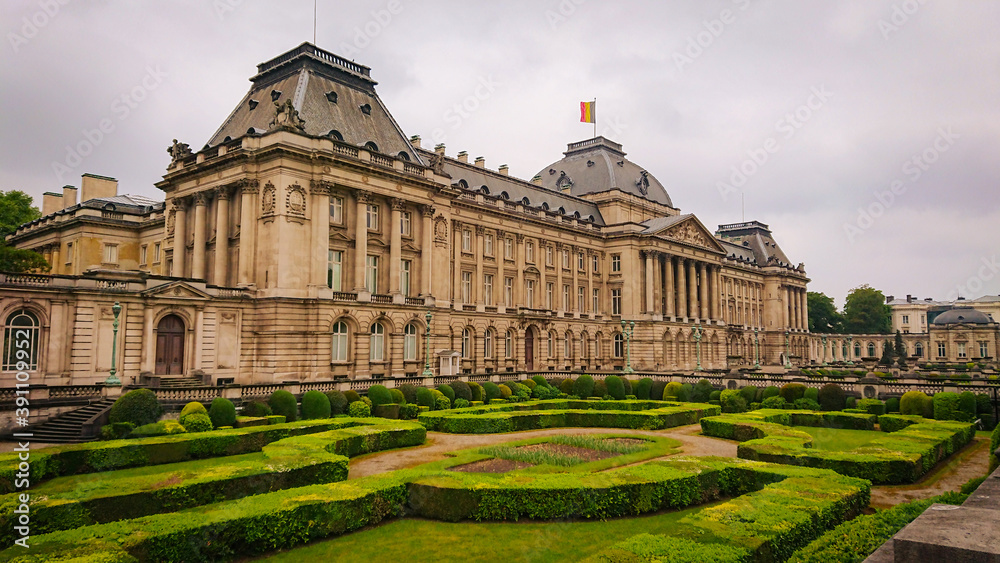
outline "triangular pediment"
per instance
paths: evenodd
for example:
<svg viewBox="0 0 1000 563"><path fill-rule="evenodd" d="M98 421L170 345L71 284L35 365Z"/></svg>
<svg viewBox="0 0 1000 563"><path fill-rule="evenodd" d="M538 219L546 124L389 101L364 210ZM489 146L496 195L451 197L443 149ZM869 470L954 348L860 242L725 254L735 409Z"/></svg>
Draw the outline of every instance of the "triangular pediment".
<svg viewBox="0 0 1000 563"><path fill-rule="evenodd" d="M646 222L647 228L643 233L693 246L700 247L723 253L727 252L711 232L692 214L655 219Z"/></svg>
<svg viewBox="0 0 1000 563"><path fill-rule="evenodd" d="M141 294L148 297L155 297L179 299L202 300L209 300L211 296L183 281L175 281L144 290Z"/></svg>

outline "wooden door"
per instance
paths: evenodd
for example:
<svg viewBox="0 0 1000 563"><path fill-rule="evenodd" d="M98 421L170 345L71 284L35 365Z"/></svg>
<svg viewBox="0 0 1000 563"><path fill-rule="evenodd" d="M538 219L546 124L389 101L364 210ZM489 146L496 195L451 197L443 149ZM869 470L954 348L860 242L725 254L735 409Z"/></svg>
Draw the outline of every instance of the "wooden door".
<svg viewBox="0 0 1000 563"><path fill-rule="evenodd" d="M177 315L168 315L159 322L157 329L155 363L155 375L180 375L184 373L183 367L184 351L184 323Z"/></svg>
<svg viewBox="0 0 1000 563"><path fill-rule="evenodd" d="M526 370L530 371L534 370L533 351L534 353L534 331L532 328L528 328L525 335L525 360Z"/></svg>

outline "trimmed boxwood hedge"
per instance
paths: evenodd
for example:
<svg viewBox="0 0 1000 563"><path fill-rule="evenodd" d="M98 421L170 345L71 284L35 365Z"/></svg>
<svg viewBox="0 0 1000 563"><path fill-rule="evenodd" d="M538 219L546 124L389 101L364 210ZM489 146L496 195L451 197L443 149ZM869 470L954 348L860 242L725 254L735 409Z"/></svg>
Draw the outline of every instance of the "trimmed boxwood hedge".
<svg viewBox="0 0 1000 563"><path fill-rule="evenodd" d="M110 409L109 418L109 423L130 422L137 427L156 422L162 413L162 409L159 404L154 392L148 389L136 389L127 392L117 399Z"/></svg>
<svg viewBox="0 0 1000 563"><path fill-rule="evenodd" d="M225 426L235 426L236 420L236 410L234 404L228 399L221 397L217 397L212 402L208 412L210 418L214 427L217 428Z"/></svg>
<svg viewBox="0 0 1000 563"><path fill-rule="evenodd" d="M309 390L302 396L301 403L302 417L307 420L314 419L324 419L330 417L332 410L330 402L328 398L323 392L316 390Z"/></svg>
<svg viewBox="0 0 1000 563"><path fill-rule="evenodd" d="M293 394L283 389L280 389L273 392L268 401L269 406L274 414L281 415L286 417L286 421L291 422L297 420L298 408L297 400Z"/></svg>

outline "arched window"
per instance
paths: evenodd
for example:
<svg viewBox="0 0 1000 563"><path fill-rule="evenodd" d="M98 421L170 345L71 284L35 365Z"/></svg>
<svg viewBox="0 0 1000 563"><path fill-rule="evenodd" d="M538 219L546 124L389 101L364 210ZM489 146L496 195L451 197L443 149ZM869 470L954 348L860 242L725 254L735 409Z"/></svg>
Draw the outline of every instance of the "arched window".
<svg viewBox="0 0 1000 563"><path fill-rule="evenodd" d="M547 202L543 202L541 205L541 208L546 211L549 210L549 206Z"/></svg>
<svg viewBox="0 0 1000 563"><path fill-rule="evenodd" d="M384 360L385 356L384 343L384 327L381 323L377 322L371 325L370 334L370 361L380 362Z"/></svg>
<svg viewBox="0 0 1000 563"><path fill-rule="evenodd" d="M404 151L401 151L396 155L397 159L404 161L410 161L410 157L408 153Z"/></svg>
<svg viewBox="0 0 1000 563"><path fill-rule="evenodd" d="M334 140L342 142L344 141L343 135L338 131L336 130L332 130L327 133L327 136Z"/></svg>
<svg viewBox="0 0 1000 563"><path fill-rule="evenodd" d="M379 149L377 145L373 142L369 141L369 142L365 143L364 148L369 151L372 152L378 153Z"/></svg>
<svg viewBox="0 0 1000 563"><path fill-rule="evenodd" d="M521 202L523 206L528 207L530 206L530 202L529 198L525 197L523 198L522 198Z"/></svg>
<svg viewBox="0 0 1000 563"><path fill-rule="evenodd" d="M489 195L490 193L488 186L484 185L482 185L479 189L480 193L484 195Z"/></svg>
<svg viewBox="0 0 1000 563"><path fill-rule="evenodd" d="M921 343L917 342L914 346L914 355L917 357L923 357L923 347Z"/></svg>
<svg viewBox="0 0 1000 563"><path fill-rule="evenodd" d="M571 359L573 355L572 352L572 335L570 332L566 332L564 336L564 357L567 359Z"/></svg>
<svg viewBox="0 0 1000 563"><path fill-rule="evenodd" d="M874 343L869 342L867 346L867 352L868 356L866 357L875 357L876 353L876 349Z"/></svg>
<svg viewBox="0 0 1000 563"><path fill-rule="evenodd" d="M860 343L855 343L854 346L854 354L855 358L857 358L861 357L861 347Z"/></svg>
<svg viewBox="0 0 1000 563"><path fill-rule="evenodd" d="M580 357L585 359L589 357L588 336L585 332L580 335L580 344L579 348L580 352Z"/></svg>
<svg viewBox="0 0 1000 563"><path fill-rule="evenodd" d="M470 328L465 328L462 333L461 350L461 354L462 358L472 358L472 332Z"/></svg>
<svg viewBox="0 0 1000 563"><path fill-rule="evenodd" d="M493 329L487 329L484 334L484 358L488 359L492 359L494 356L494 334Z"/></svg>
<svg viewBox="0 0 1000 563"><path fill-rule="evenodd" d="M848 360L848 347L847 343L842 341L841 346L842 357L844 360Z"/></svg>
<svg viewBox="0 0 1000 563"><path fill-rule="evenodd" d="M332 341L332 361L348 361L348 325L343 321L339 321L333 324Z"/></svg>
<svg viewBox="0 0 1000 563"><path fill-rule="evenodd" d="M40 324L36 315L27 310L21 309L10 314L6 320L4 331L4 340L3 371L32 371L38 369L38 354L40 330Z"/></svg>
<svg viewBox="0 0 1000 563"><path fill-rule="evenodd" d="M555 357L555 331L550 331L547 336L547 357L551 358Z"/></svg>
<svg viewBox="0 0 1000 563"><path fill-rule="evenodd" d="M417 333L417 328L415 324L411 323L404 326L404 360L408 360L412 361L417 359L417 350L418 346Z"/></svg>
<svg viewBox="0 0 1000 563"><path fill-rule="evenodd" d="M622 358L624 355L624 339L622 333L616 333L614 336L613 353L614 358Z"/></svg>

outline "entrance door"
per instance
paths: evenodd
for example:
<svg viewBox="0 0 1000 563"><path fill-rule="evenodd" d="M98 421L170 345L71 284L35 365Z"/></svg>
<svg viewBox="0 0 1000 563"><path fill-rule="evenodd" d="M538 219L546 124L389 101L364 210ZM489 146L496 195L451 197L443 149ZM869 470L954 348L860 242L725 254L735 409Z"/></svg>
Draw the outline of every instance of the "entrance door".
<svg viewBox="0 0 1000 563"><path fill-rule="evenodd" d="M530 371L534 370L533 354L534 350L534 330L531 328L527 328L525 335L525 360L526 370Z"/></svg>
<svg viewBox="0 0 1000 563"><path fill-rule="evenodd" d="M156 342L155 365L155 375L183 375L184 344L184 323L177 315L167 315L158 324Z"/></svg>

